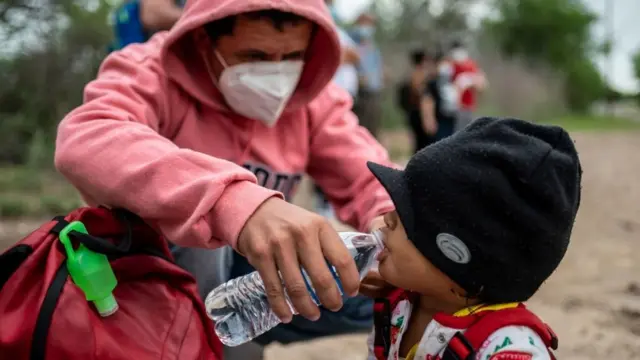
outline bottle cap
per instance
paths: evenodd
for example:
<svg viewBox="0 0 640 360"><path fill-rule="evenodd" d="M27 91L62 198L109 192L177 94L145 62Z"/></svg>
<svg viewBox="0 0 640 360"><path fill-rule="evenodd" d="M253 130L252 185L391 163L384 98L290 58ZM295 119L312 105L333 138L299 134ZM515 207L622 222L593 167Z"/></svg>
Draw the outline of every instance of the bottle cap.
<svg viewBox="0 0 640 360"><path fill-rule="evenodd" d="M113 295L114 294L110 294L105 298L93 301L94 304L99 313L103 317L107 317L115 313L119 308L119 306Z"/></svg>
<svg viewBox="0 0 640 360"><path fill-rule="evenodd" d="M106 317L118 310L118 305L113 295L113 291L117 285L117 280L109 261L106 255L93 251L80 243L75 250L73 244L69 235L72 231L78 234L88 234L87 230L83 223L78 221L74 221L67 225L59 234L59 240L63 244L67 257L67 266L70 275L73 281L83 292L87 300L93 302L101 316Z"/></svg>

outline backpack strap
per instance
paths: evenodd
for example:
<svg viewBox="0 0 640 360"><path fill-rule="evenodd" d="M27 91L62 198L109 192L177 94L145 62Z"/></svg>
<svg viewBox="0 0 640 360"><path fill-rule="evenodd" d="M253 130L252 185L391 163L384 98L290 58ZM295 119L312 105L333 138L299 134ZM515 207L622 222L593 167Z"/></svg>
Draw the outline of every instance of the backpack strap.
<svg viewBox="0 0 640 360"><path fill-rule="evenodd" d="M442 360L474 360L478 350L483 344L488 337L496 331L507 326L525 326L535 331L541 338L548 349L554 350L558 349L558 338L548 325L543 322L534 314L521 304L518 308L489 311L482 315L463 333L457 332L450 341L443 354ZM553 353L549 350L550 358L555 359Z"/></svg>
<svg viewBox="0 0 640 360"><path fill-rule="evenodd" d="M402 289L396 289L390 293L388 297L375 299L374 306L374 355L377 360L386 360L388 356L391 346L391 319L393 311L400 301L407 299L410 295Z"/></svg>

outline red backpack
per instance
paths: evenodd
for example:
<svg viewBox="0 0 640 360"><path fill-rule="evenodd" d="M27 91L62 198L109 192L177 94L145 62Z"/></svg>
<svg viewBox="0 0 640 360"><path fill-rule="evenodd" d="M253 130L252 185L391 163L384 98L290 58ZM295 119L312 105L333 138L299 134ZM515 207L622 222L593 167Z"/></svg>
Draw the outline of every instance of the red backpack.
<svg viewBox="0 0 640 360"><path fill-rule="evenodd" d="M145 359L216 360L222 357L222 348L198 294L195 281L190 274L173 263L166 241L138 218L129 213L101 208L82 208L46 223L0 256L0 352L3 358L15 360L102 359ZM119 307L111 316L101 317L94 306L70 277L65 249L59 239L60 232L66 233L75 249L81 244L92 252L106 255L118 283L112 292ZM85 225L88 233L69 231L77 221Z"/></svg>

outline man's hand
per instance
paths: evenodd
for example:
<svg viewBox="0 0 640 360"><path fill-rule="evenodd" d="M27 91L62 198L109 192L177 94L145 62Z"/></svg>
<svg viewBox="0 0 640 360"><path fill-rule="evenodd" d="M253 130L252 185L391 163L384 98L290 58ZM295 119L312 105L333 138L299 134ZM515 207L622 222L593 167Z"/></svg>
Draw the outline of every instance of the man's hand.
<svg viewBox="0 0 640 360"><path fill-rule="evenodd" d="M148 32L163 30L169 30L179 19L182 13L182 9L176 5L173 0L140 0L140 16L142 24L145 30L150 31Z"/></svg>
<svg viewBox="0 0 640 360"><path fill-rule="evenodd" d="M342 63L347 64L358 64L360 61L360 56L356 49L349 47L347 47L342 49Z"/></svg>
<svg viewBox="0 0 640 360"><path fill-rule="evenodd" d="M475 83L474 83L476 90L481 91L485 90L488 86L488 82L484 73L485 72L480 71L476 76Z"/></svg>
<svg viewBox="0 0 640 360"><path fill-rule="evenodd" d="M293 315L287 303L283 285L297 312L311 320L317 320L321 313L311 298L301 272L300 265L306 270L321 303L325 308L336 311L342 307L342 298L336 282L327 265L327 260L336 268L346 294L353 297L357 294L359 283L359 275L354 262L338 234L325 219L315 214L277 198L271 198L263 203L249 219L245 225L238 239L237 248L258 271L265 285L265 290L272 308L279 318L285 323L291 321Z"/></svg>
<svg viewBox="0 0 640 360"><path fill-rule="evenodd" d="M435 107L434 99L430 96L423 96L421 103L422 127L426 134L431 135L435 135L438 130L438 124L436 120Z"/></svg>
<svg viewBox="0 0 640 360"><path fill-rule="evenodd" d="M434 135L436 134L438 130L438 125L434 118L425 117L424 119L423 117L423 128L425 132L429 135Z"/></svg>

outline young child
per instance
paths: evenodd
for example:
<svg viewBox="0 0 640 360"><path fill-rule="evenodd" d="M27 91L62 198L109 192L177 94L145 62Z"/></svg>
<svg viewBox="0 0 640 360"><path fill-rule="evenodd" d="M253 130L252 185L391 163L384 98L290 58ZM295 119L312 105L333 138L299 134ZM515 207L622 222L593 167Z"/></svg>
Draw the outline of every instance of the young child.
<svg viewBox="0 0 640 360"><path fill-rule="evenodd" d="M557 348L557 339L551 330L523 305L555 270L566 252L580 199L581 166L572 140L560 127L538 125L518 120L501 120L485 118L476 121L459 133L422 150L412 157L404 172L369 162L370 169L392 197L397 210L385 216L385 248L379 257L379 274L387 288L362 286L362 292L377 290L387 295L376 300L374 332L370 338L370 359L540 360L554 358L550 350Z"/></svg>

